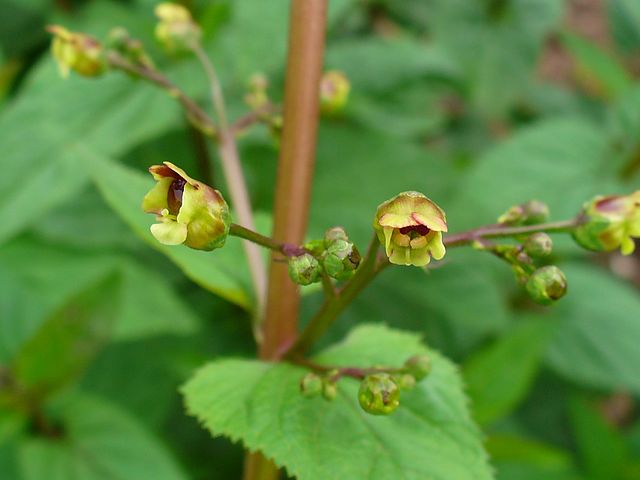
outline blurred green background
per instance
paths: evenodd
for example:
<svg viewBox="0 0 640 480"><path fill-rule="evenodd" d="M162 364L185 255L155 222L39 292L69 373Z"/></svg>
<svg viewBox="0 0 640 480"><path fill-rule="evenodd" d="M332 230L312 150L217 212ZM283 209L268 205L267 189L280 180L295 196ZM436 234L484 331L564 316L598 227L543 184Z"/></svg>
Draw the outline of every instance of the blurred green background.
<svg viewBox="0 0 640 480"><path fill-rule="evenodd" d="M188 56L166 56L153 39L155 0L0 0L0 467L2 480L67 480L57 471L75 471L75 479L240 479L242 450L225 439L214 439L184 412L177 388L205 361L221 356L254 356L250 322L251 290L238 239L214 254L161 246L147 232L152 219L139 211L140 198L151 183L146 167L168 159L202 178L202 158L210 158L215 187L227 191L214 149L205 151L172 98L147 84L116 72L91 80L74 76L62 81L49 54L46 25L55 22L102 39L113 26L123 26L143 41L160 69L205 105L207 85L195 61ZM328 226L343 225L363 249L377 204L404 189L424 191L447 211L451 232L490 223L509 206L534 198L548 202L554 219L570 218L594 194L632 191L640 186L640 1L628 0L331 0L325 66L346 72L353 88L344 114L321 121L309 237L319 236ZM554 308L535 307L518 288L508 267L485 254L454 250L438 270L389 269L349 309L323 342L336 341L358 322L382 323L423 333L428 344L458 362L466 381L472 412L487 436L487 446L499 480L640 480L640 256L588 255L567 239L558 237L554 260L568 274L569 294ZM203 28L206 48L221 75L232 118L248 112L243 100L251 73L264 72L270 80L269 93L277 103L282 98L288 5L285 0L186 1ZM238 140L261 230L268 234L278 145L264 126L256 126ZM11 400L16 374L31 388L17 408ZM319 305L320 295L312 289L304 298L304 318Z"/></svg>

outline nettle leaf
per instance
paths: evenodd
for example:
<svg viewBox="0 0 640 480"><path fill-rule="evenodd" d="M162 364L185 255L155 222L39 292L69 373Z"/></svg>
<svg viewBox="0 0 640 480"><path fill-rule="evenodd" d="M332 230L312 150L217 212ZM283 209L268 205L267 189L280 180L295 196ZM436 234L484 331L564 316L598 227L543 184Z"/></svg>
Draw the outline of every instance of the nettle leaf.
<svg viewBox="0 0 640 480"><path fill-rule="evenodd" d="M337 399L331 403L319 398L303 398L299 392L299 380L307 372L299 367L283 363L274 364L248 360L219 360L203 367L182 389L188 411L201 420L214 436L225 435L236 441L242 441L250 450L259 450L285 468L292 475L302 480L338 478L465 480L492 479L492 473L481 445L481 437L469 414L459 375L451 363L435 352L430 352L433 360L433 372L412 391L403 393L400 408L388 417L371 416L360 409L357 402L358 382L350 379L339 382ZM335 365L400 365L411 355L428 352L417 335L392 330L384 326L361 326L352 332L344 342L326 350L315 358L318 362Z"/></svg>
<svg viewBox="0 0 640 480"><path fill-rule="evenodd" d="M472 402L472 409L475 419L482 424L490 423L510 413L527 394L541 365L544 352L549 341L554 325L538 319L534 319L520 324L490 345L479 351L468 360L464 368L464 377L468 386L468 392Z"/></svg>
<svg viewBox="0 0 640 480"><path fill-rule="evenodd" d="M603 192L614 193L621 188L607 166L608 140L603 131L586 122L574 119L563 119L542 122L517 132L514 136L489 151L469 170L460 184L455 203L447 210L450 229L453 231L491 223L510 206L532 199L542 200L549 205L553 218L571 218L576 215L585 200Z"/></svg>
<svg viewBox="0 0 640 480"><path fill-rule="evenodd" d="M562 266L568 280L569 294L553 308L548 310L548 317L559 325L546 353L546 362L557 372L573 380L593 387L616 391L624 389L636 394L640 394L640 377L636 368L640 363L640 351L637 340L640 336L640 297L632 286L595 267L577 264Z"/></svg>
<svg viewBox="0 0 640 480"><path fill-rule="evenodd" d="M76 396L60 407L59 420L63 428L63 437L51 439L32 437L24 439L19 445L18 450L20 470L24 480L138 480L142 479L167 480L186 480L186 476L166 449L146 431L132 418L107 402L88 396Z"/></svg>
<svg viewBox="0 0 640 480"><path fill-rule="evenodd" d="M151 235L149 228L155 219L141 210L141 200L152 187L154 182L151 177L103 157L91 155L87 152L87 158L91 175L107 202L139 236L154 248L164 254L180 267L185 274L198 284L229 301L249 309L252 303L249 296L248 275L246 264L239 239L229 238L224 248L209 252L198 251L182 246L166 246L161 244Z"/></svg>

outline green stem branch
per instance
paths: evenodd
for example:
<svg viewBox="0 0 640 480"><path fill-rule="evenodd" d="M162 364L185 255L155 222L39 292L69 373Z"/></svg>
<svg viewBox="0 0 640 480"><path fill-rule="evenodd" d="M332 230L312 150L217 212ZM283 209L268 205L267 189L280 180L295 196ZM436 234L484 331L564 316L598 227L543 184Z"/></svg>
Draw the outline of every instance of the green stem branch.
<svg viewBox="0 0 640 480"><path fill-rule="evenodd" d="M579 219L575 218L570 220L548 223L517 227L497 226L480 227L472 230L446 236L443 240L444 244L449 248L462 246L471 244L475 241L482 239L511 237L541 232L552 233L569 232L576 228L579 224Z"/></svg>

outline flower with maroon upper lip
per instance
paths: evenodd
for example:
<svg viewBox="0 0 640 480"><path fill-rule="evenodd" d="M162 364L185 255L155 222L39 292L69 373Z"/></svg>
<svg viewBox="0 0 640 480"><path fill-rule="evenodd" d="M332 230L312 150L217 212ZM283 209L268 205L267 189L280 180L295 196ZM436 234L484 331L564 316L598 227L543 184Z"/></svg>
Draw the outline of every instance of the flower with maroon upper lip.
<svg viewBox="0 0 640 480"><path fill-rule="evenodd" d="M161 165L154 165L148 169L158 184L143 198L142 208L145 212L155 214L159 222L151 226L151 233L161 243L168 245L184 244L191 248L209 251L223 246L228 234L231 220L228 207L220 192L188 176L183 170L168 161Z"/></svg>
<svg viewBox="0 0 640 480"><path fill-rule="evenodd" d="M443 211L433 202L423 194L411 191L402 193L380 205L377 210L373 225L379 239L383 245L390 262L399 265L407 265L424 266L428 264L432 257L439 261L445 254L445 248L442 239L442 233L447 231L446 217Z"/></svg>
<svg viewBox="0 0 640 480"><path fill-rule="evenodd" d="M610 251L620 248L623 255L630 255L635 249L635 244L633 238L640 238L640 189L632 194L622 195L598 196L583 206L580 223L573 233L573 238L582 246L593 251Z"/></svg>

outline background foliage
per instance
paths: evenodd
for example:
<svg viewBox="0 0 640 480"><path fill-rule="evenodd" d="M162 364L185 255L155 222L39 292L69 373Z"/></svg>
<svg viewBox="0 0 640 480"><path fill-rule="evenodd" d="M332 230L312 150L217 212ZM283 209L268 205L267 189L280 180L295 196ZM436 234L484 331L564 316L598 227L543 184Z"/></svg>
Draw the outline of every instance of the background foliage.
<svg viewBox="0 0 640 480"><path fill-rule="evenodd" d="M166 94L117 73L92 81L73 76L62 82L48 53L44 25L57 22L99 37L120 24L142 39L165 72L199 100L206 101L206 86L191 57L165 57L152 40L154 0L0 0L0 325L0 476L4 479L239 479L242 448L223 438L213 439L185 410L179 389L204 362L214 360L184 387L188 405L215 431L270 453L302 479L328 478L320 462L335 463L344 478L365 478L372 461L379 459L373 478L398 478L397 462L416 468L406 478L491 479L453 365L437 356L449 377L432 379L428 387L443 397L411 400L382 424L354 412L353 391L332 403L286 403L301 373L288 365L269 368L252 361L250 311L253 301L237 238L213 254L160 246L148 233L149 218L139 211L140 200L152 181L143 173L148 165L171 159L198 177L197 149L182 113ZM446 209L453 232L491 222L510 205L535 198L547 201L556 220L573 216L584 200L597 193L630 191L640 186L640 3L634 0L331 0L326 66L346 71L353 85L347 110L339 118L322 119L309 236L319 236L328 225L344 225L359 245L368 240L372 215L379 202L409 188L424 191ZM517 288L507 267L479 253L454 251L439 270L389 269L349 309L323 343L338 343L352 327L362 323L345 341L320 353L325 360L383 362L407 357L421 334L429 347L459 363L474 420L482 427L496 478L503 480L628 480L640 478L640 374L639 259L584 254L568 241L558 241L555 260L567 274L570 292L555 308L534 307ZM288 5L285 0L187 1L205 30L206 48L216 63L233 116L247 111L242 102L248 77L258 70L269 75L272 98L281 99ZM252 197L266 234L278 151L267 130L257 126L239 141ZM7 367L33 390L54 422L43 426L35 413L13 408L7 398ZM328 446L292 452L284 442L324 439L311 429L317 415L337 429L326 433L338 445L360 445L350 453ZM253 418L231 415L224 406L257 401ZM293 409L300 421L271 425L268 419ZM440 462L422 472L421 457L436 448ZM310 290L304 301L305 319L319 303L319 295ZM215 186L226 190L214 158ZM367 337L389 346L372 349ZM456 470L462 457L469 468ZM378 443L369 444L373 427Z"/></svg>

